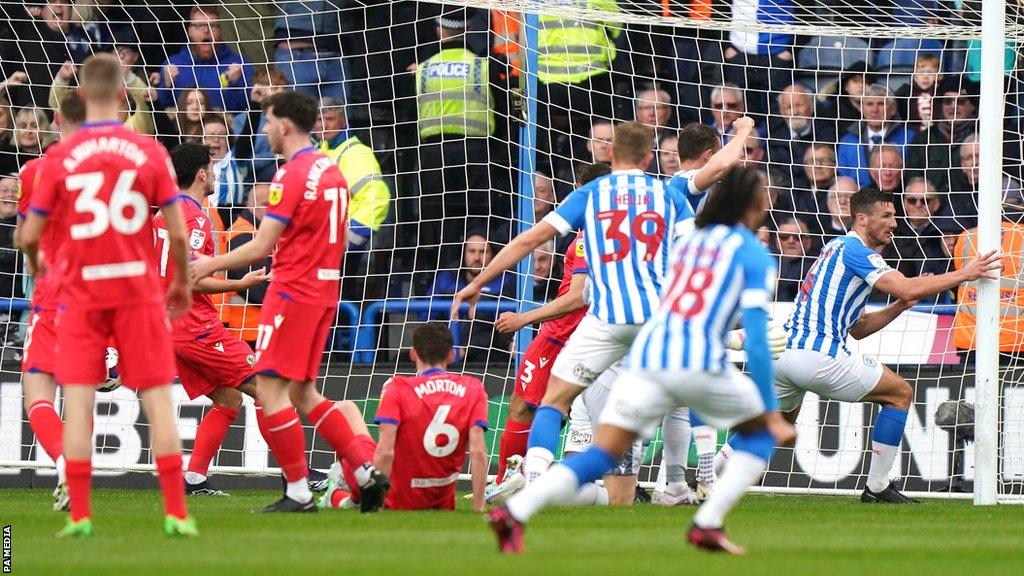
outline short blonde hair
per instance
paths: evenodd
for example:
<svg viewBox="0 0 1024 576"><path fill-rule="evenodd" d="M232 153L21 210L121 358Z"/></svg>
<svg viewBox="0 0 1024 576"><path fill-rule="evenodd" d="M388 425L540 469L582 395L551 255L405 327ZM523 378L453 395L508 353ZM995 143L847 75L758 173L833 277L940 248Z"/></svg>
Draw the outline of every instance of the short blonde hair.
<svg viewBox="0 0 1024 576"><path fill-rule="evenodd" d="M117 99L120 92L124 87L124 75L121 63L116 55L108 53L98 53L87 58L82 68L80 79L80 84L86 101L92 100L108 102Z"/></svg>
<svg viewBox="0 0 1024 576"><path fill-rule="evenodd" d="M616 127L613 139L613 155L618 162L635 163L641 162L647 155L651 153L655 134L653 128L637 122L626 122Z"/></svg>

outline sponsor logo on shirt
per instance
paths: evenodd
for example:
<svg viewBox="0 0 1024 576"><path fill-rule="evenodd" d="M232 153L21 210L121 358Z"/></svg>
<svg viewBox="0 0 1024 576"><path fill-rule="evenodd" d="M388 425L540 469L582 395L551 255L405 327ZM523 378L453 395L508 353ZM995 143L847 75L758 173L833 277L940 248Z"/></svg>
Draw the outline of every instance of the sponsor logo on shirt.
<svg viewBox="0 0 1024 576"><path fill-rule="evenodd" d="M880 254L875 253L869 255L868 258L869 262L877 269L883 269L888 268L888 266L884 259Z"/></svg>
<svg viewBox="0 0 1024 576"><path fill-rule="evenodd" d="M279 182L275 182L271 184L268 195L268 201L269 205L274 206L278 205L281 201L283 197L283 184Z"/></svg>
<svg viewBox="0 0 1024 576"><path fill-rule="evenodd" d="M581 238L576 242L575 252L576 256L582 258L585 254L584 244Z"/></svg>
<svg viewBox="0 0 1024 576"><path fill-rule="evenodd" d="M191 248L196 249L202 248L205 243L206 239L206 235L204 231L198 229L194 229L191 233L189 240L189 244Z"/></svg>

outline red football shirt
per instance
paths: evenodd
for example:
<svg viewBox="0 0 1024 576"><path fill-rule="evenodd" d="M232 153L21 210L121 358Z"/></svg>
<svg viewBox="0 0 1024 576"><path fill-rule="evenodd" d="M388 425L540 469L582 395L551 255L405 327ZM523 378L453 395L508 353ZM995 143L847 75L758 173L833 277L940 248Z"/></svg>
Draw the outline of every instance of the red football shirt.
<svg viewBox="0 0 1024 576"><path fill-rule="evenodd" d="M385 385L375 419L376 424L387 423L397 425L394 462L391 477L392 488L387 495L386 507L399 510L422 509L453 509L455 505L455 485L466 455L469 432L474 425L487 429L487 398L482 383L476 378L433 369L416 376L395 376Z"/></svg>
<svg viewBox="0 0 1024 576"><path fill-rule="evenodd" d="M559 286L556 297L560 297L569 291L573 275L588 273L588 267L585 258L585 250L582 230L580 231L565 253L563 277ZM574 331L589 309L585 306L560 318L543 323L537 337L546 337L555 339L564 343Z"/></svg>
<svg viewBox="0 0 1024 576"><path fill-rule="evenodd" d="M49 269L48 273L37 278L32 298L32 308L53 309L57 307L57 298L60 282L56 280L58 266L56 261L65 233L58 218L51 217L41 236L39 248L42 257ZM23 221L26 217L33 195L44 175L48 175L46 164L49 156L42 156L28 161L24 165L19 175L18 215ZM56 151L56 146L49 149Z"/></svg>
<svg viewBox="0 0 1024 576"><path fill-rule="evenodd" d="M183 194L178 196L186 224L186 229L190 261L198 255L213 256L215 251L210 217L193 197ZM207 333L221 323L218 309L214 305L210 294L194 292L192 304L188 314L172 322L172 335L176 340L191 339ZM173 264L170 260L167 226L162 211L153 218L156 247L160 274L164 290L169 286L174 274Z"/></svg>
<svg viewBox="0 0 1024 576"><path fill-rule="evenodd" d="M286 227L279 239L273 259L273 276L268 290L280 293L286 298L308 304L336 306L339 298L341 261L346 245L346 228L349 193L346 183L336 163L312 146L296 153L291 160L280 168L275 175L270 187L266 217L286 223Z"/></svg>
<svg viewBox="0 0 1024 576"><path fill-rule="evenodd" d="M32 195L29 209L62 221L65 239L57 263L61 288L60 303L87 309L105 309L148 304L163 304L163 293L159 277L159 263L154 250L150 206L164 206L176 200L176 179L167 152L155 139L132 132L116 121L83 125L80 131L60 145L47 162L47 172Z"/></svg>

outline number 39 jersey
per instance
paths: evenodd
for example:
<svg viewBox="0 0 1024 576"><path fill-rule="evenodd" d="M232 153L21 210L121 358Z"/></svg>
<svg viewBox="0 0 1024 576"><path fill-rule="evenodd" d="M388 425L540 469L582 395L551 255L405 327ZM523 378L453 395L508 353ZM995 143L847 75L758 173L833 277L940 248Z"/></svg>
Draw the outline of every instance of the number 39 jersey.
<svg viewBox="0 0 1024 576"><path fill-rule="evenodd" d="M346 241L346 226L349 195L346 182L337 165L321 152L311 147L300 151L276 172L270 187L266 217L282 222L287 226L279 239L277 249L273 257L273 274L269 291L281 293L284 298L307 304L337 307L340 285L340 270Z"/></svg>
<svg viewBox="0 0 1024 576"><path fill-rule="evenodd" d="M175 201L177 193L176 178L166 151L154 138L133 133L117 121L84 125L80 131L48 153L47 173L42 175L31 200L30 210L60 220L67 236L60 249L60 256L48 262L58 262L56 273L61 285L60 303L83 309L122 308L151 303L162 304L163 296L153 242L150 206L162 207Z"/></svg>
<svg viewBox="0 0 1024 576"><path fill-rule="evenodd" d="M557 209L543 219L563 235L581 227L585 232L585 257L588 264L592 290L590 312L608 324L641 324L650 318L657 304L669 263L670 240L687 228L682 224L694 215L683 193L638 170L621 170L597 179L571 193Z"/></svg>
<svg viewBox="0 0 1024 576"><path fill-rule="evenodd" d="M741 309L758 308L768 310L775 287L776 266L768 252L747 228L740 226L712 225L705 228L695 230L679 239L674 250L674 262L671 280L654 318L643 327L633 344L629 360L631 369L641 371L677 370L709 372L722 372L727 368L726 341L728 331L733 328Z"/></svg>
<svg viewBox="0 0 1024 576"><path fill-rule="evenodd" d="M487 398L482 383L473 377L432 369L415 376L395 376L385 385L374 422L397 425L395 458L391 476L392 487L387 500L388 507L403 509L453 508L455 501L455 483L465 458L470 430L474 425L487 430Z"/></svg>

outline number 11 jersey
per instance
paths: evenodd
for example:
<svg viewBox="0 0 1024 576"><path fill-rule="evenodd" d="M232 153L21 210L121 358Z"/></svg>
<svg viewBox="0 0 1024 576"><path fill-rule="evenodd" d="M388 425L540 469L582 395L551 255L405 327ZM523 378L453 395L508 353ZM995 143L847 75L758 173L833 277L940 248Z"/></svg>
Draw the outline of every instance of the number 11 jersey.
<svg viewBox="0 0 1024 576"><path fill-rule="evenodd" d="M689 227L686 222L693 217L693 211L682 192L638 170L617 170L572 192L556 210L543 219L563 235L581 227L585 233L585 259L589 266L592 294L590 313L608 324L642 324L649 319L657 307L663 282L669 267L670 241Z"/></svg>

